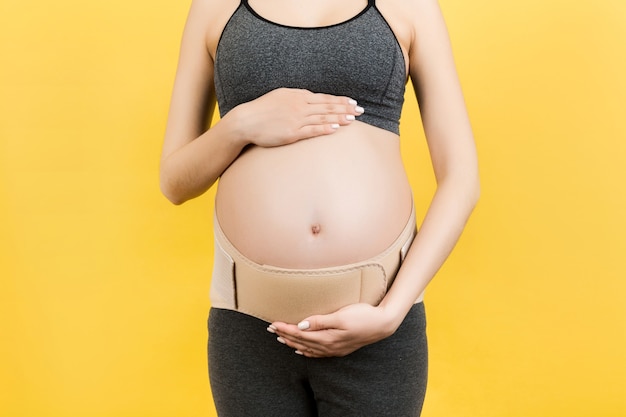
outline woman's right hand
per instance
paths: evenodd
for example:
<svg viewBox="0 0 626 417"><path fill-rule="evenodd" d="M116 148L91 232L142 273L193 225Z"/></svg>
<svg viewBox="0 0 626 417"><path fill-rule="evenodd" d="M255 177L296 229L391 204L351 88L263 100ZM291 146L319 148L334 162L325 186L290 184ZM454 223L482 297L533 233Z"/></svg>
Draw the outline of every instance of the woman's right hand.
<svg viewBox="0 0 626 417"><path fill-rule="evenodd" d="M301 89L279 88L268 93L252 101L239 105L237 109L238 118L237 123L246 142L252 144L263 147L273 147L289 144L304 139L331 134L339 128L349 124L364 111L354 100L347 97L335 96L327 94L315 93Z"/></svg>

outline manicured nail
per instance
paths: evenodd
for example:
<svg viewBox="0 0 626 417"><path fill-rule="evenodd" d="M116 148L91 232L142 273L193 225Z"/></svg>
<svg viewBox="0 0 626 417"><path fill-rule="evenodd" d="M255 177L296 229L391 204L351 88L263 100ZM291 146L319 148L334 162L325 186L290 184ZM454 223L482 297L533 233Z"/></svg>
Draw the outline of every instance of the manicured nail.
<svg viewBox="0 0 626 417"><path fill-rule="evenodd" d="M307 322L306 320L301 322L296 326L301 330L306 330L310 328L310 324L308 320Z"/></svg>
<svg viewBox="0 0 626 417"><path fill-rule="evenodd" d="M278 337L277 340L279 342L283 344L286 344L286 342L282 337Z"/></svg>
<svg viewBox="0 0 626 417"><path fill-rule="evenodd" d="M298 350L296 350L295 353L299 355L303 355L303 352L302 352Z"/></svg>
<svg viewBox="0 0 626 417"><path fill-rule="evenodd" d="M349 99L349 104L352 105L356 105L357 103L357 101L353 99Z"/></svg>
<svg viewBox="0 0 626 417"><path fill-rule="evenodd" d="M331 126L333 129L337 129L341 126L338 124L333 124Z"/></svg>
<svg viewBox="0 0 626 417"><path fill-rule="evenodd" d="M356 112L358 113L362 113L364 112L364 108L359 106L358 105L355 109Z"/></svg>
<svg viewBox="0 0 626 417"><path fill-rule="evenodd" d="M346 115L346 119L349 121L353 121L355 120L355 116L353 115Z"/></svg>
<svg viewBox="0 0 626 417"><path fill-rule="evenodd" d="M275 333L277 329L272 325L270 325L269 327L268 325L267 331L274 334Z"/></svg>

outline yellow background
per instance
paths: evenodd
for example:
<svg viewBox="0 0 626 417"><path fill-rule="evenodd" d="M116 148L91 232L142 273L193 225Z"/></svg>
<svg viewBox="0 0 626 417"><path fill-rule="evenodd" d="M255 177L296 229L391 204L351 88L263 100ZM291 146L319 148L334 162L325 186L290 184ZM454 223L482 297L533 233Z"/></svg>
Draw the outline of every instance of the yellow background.
<svg viewBox="0 0 626 417"><path fill-rule="evenodd" d="M211 229L212 192L180 207L171 206L158 192L158 160L181 31L190 1L1 1L0 12L0 416L110 417L213 416L207 379L205 345L212 244ZM479 148L483 191L481 200L457 249L426 294L432 367L424 417L499 416L626 416L626 191L626 3L622 0L528 0L523 2L442 0ZM434 186L412 95L402 119L404 155L422 215Z"/></svg>

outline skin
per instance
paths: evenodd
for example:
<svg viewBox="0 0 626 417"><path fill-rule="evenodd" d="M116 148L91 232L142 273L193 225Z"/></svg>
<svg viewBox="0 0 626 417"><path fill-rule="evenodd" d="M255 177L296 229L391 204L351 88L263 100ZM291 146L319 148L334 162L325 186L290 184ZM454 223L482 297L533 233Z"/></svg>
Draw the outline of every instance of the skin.
<svg viewBox="0 0 626 417"><path fill-rule="evenodd" d="M297 324L274 322L267 330L276 334L278 342L286 344L300 354L310 357L343 356L393 334L454 247L478 199L479 185L475 145L455 67L446 26L436 0L378 0L376 4L394 31L402 48L418 101L437 183L437 189L415 240L391 288L378 306L359 304L350 305L332 314L312 316ZM350 98L314 93L302 90L280 89L235 108L210 129L206 130L207 116L211 114L215 100L213 88L213 60L219 36L227 19L238 5L238 1L195 0L192 5L184 34L161 161L161 188L167 198L176 205L202 194L234 163L247 145L269 148L293 144L315 138L330 137L357 127L352 119L362 111ZM338 10L335 2L328 0L297 4L280 0L250 3L263 9L263 15L281 23L305 26L321 26L350 18L361 3L355 0Z"/></svg>

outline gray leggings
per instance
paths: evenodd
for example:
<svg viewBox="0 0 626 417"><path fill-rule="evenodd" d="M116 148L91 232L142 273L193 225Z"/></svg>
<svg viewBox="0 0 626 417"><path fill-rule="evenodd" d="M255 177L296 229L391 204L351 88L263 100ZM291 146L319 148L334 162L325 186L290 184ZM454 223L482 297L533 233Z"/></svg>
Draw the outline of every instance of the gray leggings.
<svg viewBox="0 0 626 417"><path fill-rule="evenodd" d="M212 308L209 317L208 357L211 389L219 417L361 417L365 416L390 417L415 417L420 415L426 389L427 365L426 323L423 303L414 305L400 327L391 337L364 347L345 357L314 359L295 354L294 350L277 342L276 337L266 331L267 323L256 318L235 311Z"/></svg>

